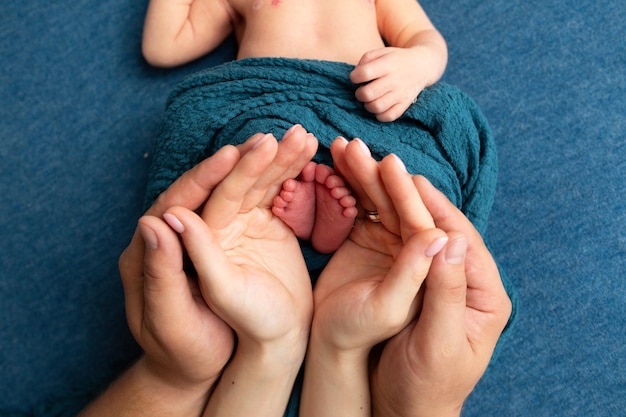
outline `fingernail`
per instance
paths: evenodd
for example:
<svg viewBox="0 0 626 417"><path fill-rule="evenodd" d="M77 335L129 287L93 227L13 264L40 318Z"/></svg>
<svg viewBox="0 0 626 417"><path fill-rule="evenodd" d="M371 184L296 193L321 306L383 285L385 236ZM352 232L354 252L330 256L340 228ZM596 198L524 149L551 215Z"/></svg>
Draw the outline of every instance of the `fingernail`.
<svg viewBox="0 0 626 417"><path fill-rule="evenodd" d="M369 148L367 146L361 139L356 138L355 140L356 140L364 154L368 156L371 156L371 152Z"/></svg>
<svg viewBox="0 0 626 417"><path fill-rule="evenodd" d="M468 244L467 238L462 237L454 240L446 247L445 255L445 259L448 264L456 265L461 264L464 262Z"/></svg>
<svg viewBox="0 0 626 417"><path fill-rule="evenodd" d="M158 249L158 239L156 233L150 228L140 223L139 222L138 228L141 235L143 239L147 249L154 250Z"/></svg>
<svg viewBox="0 0 626 417"><path fill-rule="evenodd" d="M425 252L425 256L429 257L433 257L439 253L445 246L448 241L448 237L443 237L436 240L427 248Z"/></svg>
<svg viewBox="0 0 626 417"><path fill-rule="evenodd" d="M392 155L396 163L403 171L408 172L406 166L403 162L397 155L393 154Z"/></svg>
<svg viewBox="0 0 626 417"><path fill-rule="evenodd" d="M177 217L172 214L168 213L167 213L163 215L164 219L173 230L180 234L181 234L185 231L185 227L184 226Z"/></svg>
<svg viewBox="0 0 626 417"><path fill-rule="evenodd" d="M271 137L271 134L265 134L265 135L258 139L256 143L254 144L252 148L253 150L259 147Z"/></svg>
<svg viewBox="0 0 626 417"><path fill-rule="evenodd" d="M286 137L293 133L296 128L300 126L299 124L294 124L296 125L291 126L285 133L283 137Z"/></svg>

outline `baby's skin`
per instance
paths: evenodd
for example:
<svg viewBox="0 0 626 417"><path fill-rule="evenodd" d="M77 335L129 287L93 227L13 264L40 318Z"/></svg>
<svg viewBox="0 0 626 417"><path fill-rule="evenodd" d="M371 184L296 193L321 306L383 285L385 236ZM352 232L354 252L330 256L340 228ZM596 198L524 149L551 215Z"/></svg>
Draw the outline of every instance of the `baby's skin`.
<svg viewBox="0 0 626 417"><path fill-rule="evenodd" d="M310 240L313 247L319 252L328 253L335 251L350 234L357 213L356 200L351 194L343 178L338 175L328 166L313 162L309 162L303 169L297 179L289 179L284 182L281 192L274 198L272 210L274 214L283 220L294 232L298 238Z"/></svg>

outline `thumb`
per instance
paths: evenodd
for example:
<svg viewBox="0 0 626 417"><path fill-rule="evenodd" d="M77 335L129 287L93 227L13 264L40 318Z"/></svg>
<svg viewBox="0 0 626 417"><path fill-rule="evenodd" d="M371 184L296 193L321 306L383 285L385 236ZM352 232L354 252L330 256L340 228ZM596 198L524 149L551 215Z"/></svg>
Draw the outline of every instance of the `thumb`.
<svg viewBox="0 0 626 417"><path fill-rule="evenodd" d="M435 254L442 250L448 239L442 231L434 228L416 233L409 239L397 256L387 275L377 288L376 295L381 306L380 310L385 311L388 315L390 322L394 322L403 326L413 318L412 308L415 302L418 292L426 278ZM394 317L389 314L396 313L400 316Z"/></svg>
<svg viewBox="0 0 626 417"><path fill-rule="evenodd" d="M433 260L428 276L425 282L425 290L421 315L418 321L416 328L424 340L434 341L451 353L463 347L467 339L465 318L466 308L467 282L465 272L465 258L468 242L466 236L450 233L447 245Z"/></svg>
<svg viewBox="0 0 626 417"><path fill-rule="evenodd" d="M183 252L178 236L161 219L151 216L144 216L139 220L138 229L145 243L143 295L144 299L143 314L145 314L144 320L159 324L159 329L175 328L192 315L190 310L194 307L193 296L183 266Z"/></svg>

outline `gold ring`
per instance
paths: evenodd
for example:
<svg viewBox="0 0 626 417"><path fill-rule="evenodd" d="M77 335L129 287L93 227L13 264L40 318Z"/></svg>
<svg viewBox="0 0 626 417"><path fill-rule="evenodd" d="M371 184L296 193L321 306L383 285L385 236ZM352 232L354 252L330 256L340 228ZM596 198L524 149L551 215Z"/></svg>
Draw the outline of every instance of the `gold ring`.
<svg viewBox="0 0 626 417"><path fill-rule="evenodd" d="M369 221L370 221L373 223L380 223L381 221L378 211L373 211L365 210L365 213Z"/></svg>

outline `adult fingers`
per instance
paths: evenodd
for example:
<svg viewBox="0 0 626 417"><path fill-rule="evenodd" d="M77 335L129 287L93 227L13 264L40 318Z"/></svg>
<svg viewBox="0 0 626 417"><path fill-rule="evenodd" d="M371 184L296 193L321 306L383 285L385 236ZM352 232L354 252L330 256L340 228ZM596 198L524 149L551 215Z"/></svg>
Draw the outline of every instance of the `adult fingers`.
<svg viewBox="0 0 626 417"><path fill-rule="evenodd" d="M337 137L331 144L330 149L333 160L334 168L335 172L342 176L352 189L352 191L360 200L367 195L353 174L351 169L348 165L346 158L346 149L349 143L348 140L342 137ZM369 207L373 207L370 201Z"/></svg>
<svg viewBox="0 0 626 417"><path fill-rule="evenodd" d="M415 177L414 181L421 195L426 206L433 215L436 226L446 231L460 231L467 239L467 251L464 264L467 287L467 295L466 300L468 319L475 324L470 330L469 336L471 340L480 341L487 340L488 344L495 344L511 313L512 306L503 284L498 268L492 256L478 232L460 210L455 207L448 199L423 177Z"/></svg>
<svg viewBox="0 0 626 417"><path fill-rule="evenodd" d="M465 258L468 242L466 237L458 233L451 233L447 244L440 253L435 256L426 279L422 308L415 330L415 335L426 348L441 350L454 357L460 350L467 347L466 322L466 306L467 284L465 272Z"/></svg>
<svg viewBox="0 0 626 417"><path fill-rule="evenodd" d="M132 333L137 339L143 321L144 311L143 285L144 283L143 270L144 242L138 228L136 231L130 244L119 257L118 265L122 281L125 298L125 305L127 320Z"/></svg>
<svg viewBox="0 0 626 417"><path fill-rule="evenodd" d="M144 216L138 222L138 232L145 243L145 253L142 259L142 275L131 275L121 267L122 276L126 297L127 314L130 326L135 332L141 328L141 323L147 320L152 323L159 323L160 330L177 328L181 322L185 322L190 316L189 309L193 303L193 299L186 275L183 269L182 248L176 234L160 219L153 216Z"/></svg>
<svg viewBox="0 0 626 417"><path fill-rule="evenodd" d="M380 178L378 163L372 157L368 147L359 139L355 139L349 142L345 139L340 137L331 144L331 152L336 170L350 186L353 194L357 196L358 204L367 214L378 214L386 228L399 234L398 221L391 203L387 197L384 187Z"/></svg>
<svg viewBox="0 0 626 417"><path fill-rule="evenodd" d="M160 217L164 211L171 207L176 205L185 207L192 210L199 208L207 199L213 190L222 180L231 171L238 161L240 154L238 149L232 146L227 146L222 148L212 156L203 161L177 179L170 187L159 196L154 204L145 214Z"/></svg>
<svg viewBox="0 0 626 417"><path fill-rule="evenodd" d="M205 299L212 309L224 320L230 322L229 318L224 316L225 306L228 306L230 300L236 299L238 294L244 293L238 286L243 285L237 278L237 271L224 252L219 243L213 235L208 225L195 213L182 207L173 207L164 214L165 221L181 236L188 254L197 272L200 286Z"/></svg>
<svg viewBox="0 0 626 417"><path fill-rule="evenodd" d="M347 166L352 173L353 179L357 184L351 184L354 188L358 183L357 193L359 200L366 211L374 211L378 213L385 228L395 234L400 234L399 221L394 205L389 196L381 178L379 164L372 156L366 145L360 139L355 139L347 145L345 151Z"/></svg>
<svg viewBox="0 0 626 417"><path fill-rule="evenodd" d="M212 229L220 229L228 225L240 210L247 194L257 181L263 172L273 161L277 151L278 143L272 135L268 134L263 136L256 135L257 140L253 148L244 155L231 171L214 190L203 210L202 217Z"/></svg>
<svg viewBox="0 0 626 417"><path fill-rule="evenodd" d="M275 157L271 164L262 174L251 189L247 194L242 205L242 210L245 211L250 209L259 205L266 206L270 206L274 197L278 192L283 182L289 178L295 178L300 172L306 163L310 161L314 155L317 149L317 139L306 131L301 125L295 125L287 131L278 145L278 149Z"/></svg>
<svg viewBox="0 0 626 417"><path fill-rule="evenodd" d="M391 154L383 159L380 164L380 169L381 177L387 192L394 206L401 225L401 235L405 241L415 233L427 229L434 228L435 224L431 214L425 206L411 176L407 171L402 161L395 155Z"/></svg>
<svg viewBox="0 0 626 417"><path fill-rule="evenodd" d="M446 232L457 231L462 233L468 240L468 253L466 267L470 287L491 289L503 286L495 263L480 234L462 212L453 205L444 194L438 190L425 178L421 176L415 176L413 180L419 192L426 207L433 217L436 226Z"/></svg>
<svg viewBox="0 0 626 417"><path fill-rule="evenodd" d="M196 209L204 203L215 187L232 169L239 159L240 151L232 146L226 146L177 179L169 188L160 195L151 208L147 210L146 215L160 217L166 209L174 205L178 205L192 209ZM121 254L119 260L119 267L132 317L139 317L143 314L144 258L146 251L144 240L141 235L140 230L142 229L153 237L153 232L140 225L135 232L129 245Z"/></svg>
<svg viewBox="0 0 626 417"><path fill-rule="evenodd" d="M137 228L128 247L121 254L118 261L118 266L124 287L127 309L130 303L132 311L143 312L143 280L144 264L145 246L144 241L138 228ZM141 304L135 308L134 304Z"/></svg>
<svg viewBox="0 0 626 417"><path fill-rule="evenodd" d="M414 234L404 245L397 255L391 268L377 288L375 293L377 310L385 313L390 323L400 327L394 328L395 334L413 318L414 312L412 308L418 293L428 273L433 258L443 247L447 241L446 235L441 231L433 228Z"/></svg>
<svg viewBox="0 0 626 417"><path fill-rule="evenodd" d="M422 176L417 175L413 177L413 181L420 194L425 205L433 217L438 226L445 230L457 230L461 231L467 236L474 236L477 232L475 229L458 208L452 204L446 196L432 185L429 180Z"/></svg>

